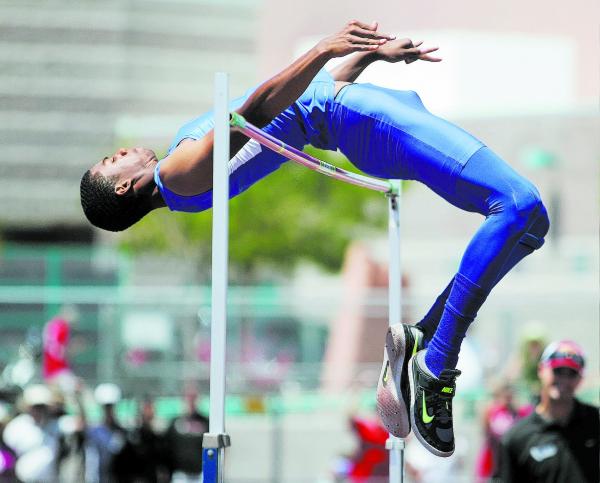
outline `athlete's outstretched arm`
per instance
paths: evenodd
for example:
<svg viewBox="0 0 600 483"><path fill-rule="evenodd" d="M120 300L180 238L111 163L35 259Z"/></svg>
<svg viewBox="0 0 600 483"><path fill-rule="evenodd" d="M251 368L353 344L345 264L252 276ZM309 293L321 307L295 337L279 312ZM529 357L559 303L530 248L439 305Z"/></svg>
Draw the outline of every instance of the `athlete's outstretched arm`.
<svg viewBox="0 0 600 483"><path fill-rule="evenodd" d="M258 87L237 112L253 123L261 127L267 124L297 99L308 86L316 74L331 58L343 56L356 52L374 52L394 37L377 33L373 26L357 21L350 21L340 32L324 39L282 71ZM182 195L195 195L209 190L212 186L212 155L214 135L212 129L203 139L181 144L161 165L161 179L169 188ZM247 138L237 131L232 131L230 139L232 157L247 142Z"/></svg>
<svg viewBox="0 0 600 483"><path fill-rule="evenodd" d="M332 58L345 56L354 52L375 52L395 37L378 33L376 22L370 25L357 21L350 21L340 32L322 40L314 47L281 72L261 85L248 99L238 112L251 122L260 127L267 124L301 95L320 69Z"/></svg>
<svg viewBox="0 0 600 483"><path fill-rule="evenodd" d="M418 60L422 60L432 62L438 62L443 59L429 55L433 52L437 51L439 47L421 48L422 41L413 44L410 39L404 38L390 41L373 52L369 52L357 53L331 71L332 78L337 81L354 82L367 66L376 61L380 60L392 63L399 62L404 60L408 63Z"/></svg>

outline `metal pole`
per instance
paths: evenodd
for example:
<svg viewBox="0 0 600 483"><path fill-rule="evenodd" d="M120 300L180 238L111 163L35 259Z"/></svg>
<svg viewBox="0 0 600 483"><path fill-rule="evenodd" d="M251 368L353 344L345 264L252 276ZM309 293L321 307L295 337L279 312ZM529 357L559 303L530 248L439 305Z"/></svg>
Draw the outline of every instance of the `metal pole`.
<svg viewBox="0 0 600 483"><path fill-rule="evenodd" d="M230 157L229 139L230 135L228 104L228 77L226 73L215 73L215 88L213 168L213 222L212 245L212 304L211 327L210 398L209 432L203 437L203 483L223 483L224 479L223 469L224 463L225 447L230 446L229 436L225 432L224 418L225 408L225 368L227 305L228 265L228 206L229 192L228 165Z"/></svg>
<svg viewBox="0 0 600 483"><path fill-rule="evenodd" d="M389 318L389 325L400 324L402 320L402 295L400 249L400 218L401 184L400 180L390 180L393 187L392 191L388 195L388 207L389 221L388 226L389 248L389 290L388 294ZM389 481L392 483L404 483L404 454L405 440L390 435L386 443L386 448L390 451L389 468Z"/></svg>

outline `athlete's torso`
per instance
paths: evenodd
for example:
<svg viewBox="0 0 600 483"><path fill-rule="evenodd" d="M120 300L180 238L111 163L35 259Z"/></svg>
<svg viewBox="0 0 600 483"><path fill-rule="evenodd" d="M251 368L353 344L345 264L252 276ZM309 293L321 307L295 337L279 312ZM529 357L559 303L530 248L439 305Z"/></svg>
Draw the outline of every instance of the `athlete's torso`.
<svg viewBox="0 0 600 483"><path fill-rule="evenodd" d="M417 94L411 91L399 91L382 88L369 84L336 83L326 70L321 70L298 100L263 128L266 132L299 149L308 144L322 149L335 150L339 148L358 168L370 175L385 178L426 179L431 162L437 163L433 170L451 177L482 144L470 135L448 122L436 117L426 110ZM229 162L230 197L236 196L258 181L277 169L287 159L263 147L251 139ZM158 163L155 173L155 181L168 207L175 211L197 212L212 207L212 190L193 196L182 196L172 192L161 183L160 166L180 143L200 139L214 127L213 116L210 112L188 122L180 128L169 148L167 157ZM253 89L231 103L230 110L238 109L252 93Z"/></svg>
<svg viewBox="0 0 600 483"><path fill-rule="evenodd" d="M326 117L331 108L331 103L335 93L335 86L332 77L323 69L317 75L299 99L269 123L263 130L288 144L300 149L309 144L326 149L336 149L327 136L328 130L326 123ZM164 186L160 178L160 167L163 162L168 162L168 155L176 149L181 143L201 139L215 126L212 111L188 122L179 129L168 150L167 157L160 161L156 167L154 179L168 207L174 211L198 212L212 207L212 190L193 196L184 196L176 194ZM238 195L259 180L274 171L287 159L283 156L263 147L254 140L250 140L229 162L230 198ZM237 110L256 89L252 88L245 95L230 102L230 110Z"/></svg>

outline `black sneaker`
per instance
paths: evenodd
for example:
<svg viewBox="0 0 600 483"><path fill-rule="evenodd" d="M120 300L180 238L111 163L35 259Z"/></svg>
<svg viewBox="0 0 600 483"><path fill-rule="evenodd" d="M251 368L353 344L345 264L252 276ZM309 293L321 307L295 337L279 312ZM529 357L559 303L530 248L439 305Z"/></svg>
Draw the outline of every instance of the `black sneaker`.
<svg viewBox="0 0 600 483"><path fill-rule="evenodd" d="M454 397L456 388L455 381L461 371L454 369L444 369L440 375L439 379L432 376L426 371L424 361L426 350L422 350L415 356L411 358L409 366L410 396L410 416L413 432L422 444L432 453L438 456L447 457L453 454L455 448L454 439L452 413L452 398Z"/></svg>
<svg viewBox="0 0 600 483"><path fill-rule="evenodd" d="M412 325L396 324L389 328L387 332L383 363L377 389L377 411L385 428L393 435L400 438L406 437L410 431L409 409L410 405L410 388L407 375L408 363L411 357L423 348L423 336L421 331Z"/></svg>

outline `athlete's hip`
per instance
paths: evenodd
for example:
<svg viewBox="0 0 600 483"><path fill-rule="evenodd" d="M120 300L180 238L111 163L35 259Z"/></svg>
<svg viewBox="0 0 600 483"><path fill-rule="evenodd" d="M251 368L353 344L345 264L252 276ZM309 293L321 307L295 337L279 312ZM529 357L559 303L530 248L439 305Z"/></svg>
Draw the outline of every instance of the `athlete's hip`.
<svg viewBox="0 0 600 483"><path fill-rule="evenodd" d="M400 91L382 88L369 84L353 84L343 88L331 106L330 129L339 149L360 169L374 176L407 179L418 179L421 170L432 168L450 175L460 168L483 144L478 140L457 126L432 114L425 108L418 95L412 91Z"/></svg>

